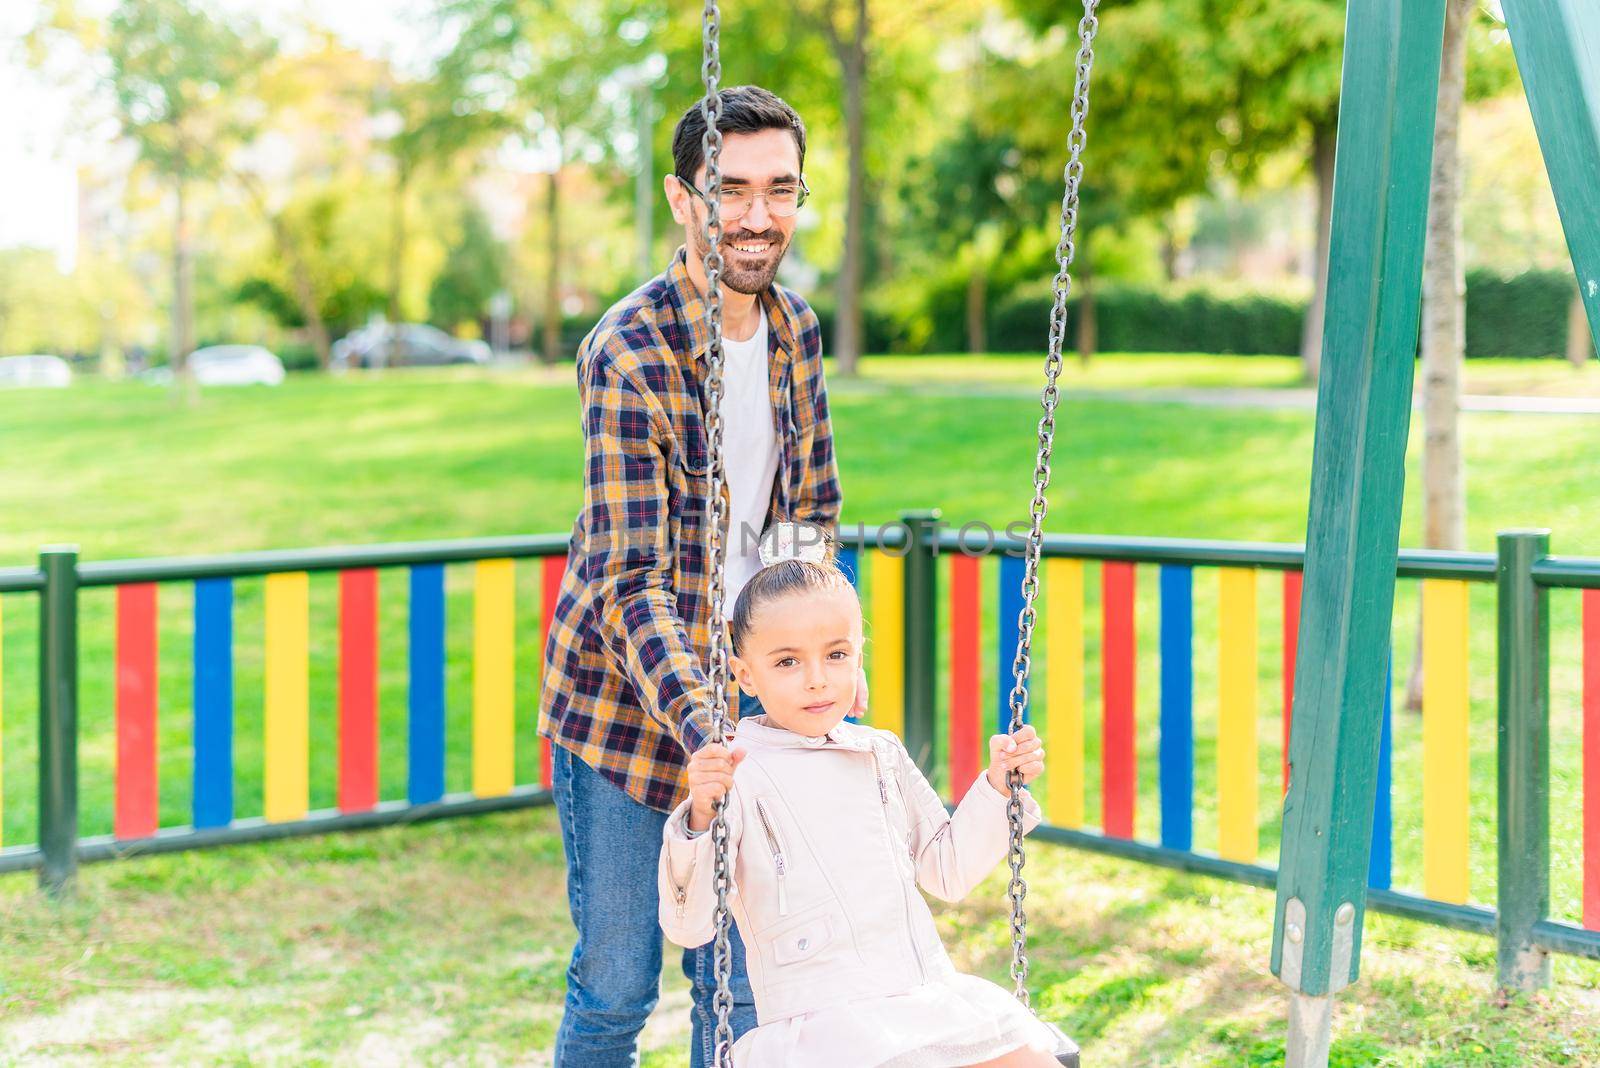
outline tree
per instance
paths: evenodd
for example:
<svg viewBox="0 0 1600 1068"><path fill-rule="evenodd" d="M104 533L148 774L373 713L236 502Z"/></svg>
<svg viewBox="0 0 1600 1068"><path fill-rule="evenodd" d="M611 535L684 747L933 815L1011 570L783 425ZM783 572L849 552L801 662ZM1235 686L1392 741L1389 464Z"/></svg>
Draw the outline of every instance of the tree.
<svg viewBox="0 0 1600 1068"><path fill-rule="evenodd" d="M342 232L343 219L356 198L373 196L368 172L373 153L369 107L378 86L390 76L386 65L338 44L330 35L321 34L305 52L277 56L263 70L255 88L261 116L253 141L232 154L226 169L267 227L279 267L256 270L239 291L272 312L282 323L307 330L323 369L331 360L331 324L346 326L355 315L364 315L380 269L363 264L359 281L348 267L357 243L370 244L358 235ZM274 301L277 295L288 295L295 310L288 316Z"/></svg>
<svg viewBox="0 0 1600 1068"><path fill-rule="evenodd" d="M137 144L141 158L170 183L174 198L172 255L173 271L171 358L177 375L187 378L187 356L194 346L191 228L188 200L192 183L217 179L230 149L247 137L253 120L246 103L252 82L274 49L253 23L228 24L196 7L188 0L123 0L106 23L105 48L111 65L109 78L122 131Z"/></svg>
<svg viewBox="0 0 1600 1068"><path fill-rule="evenodd" d="M1215 35L1213 0L1150 0L1102 10L1092 79L1073 289L1079 298L1075 343L1082 361L1097 349L1093 251L1096 244L1142 219L1160 220L1185 199L1203 193L1219 171L1250 179L1266 154L1257 143L1244 139L1231 115L1237 106L1239 77L1233 57L1204 47L1208 34ZM1035 190L1051 190L1047 198L1029 205L1034 217L1056 220L1076 73L1077 29L1082 8L1032 0L1013 0L1020 13L1039 33L1000 62L981 113L988 130L1011 131L1023 153L1020 170Z"/></svg>
<svg viewBox="0 0 1600 1068"><path fill-rule="evenodd" d="M561 356L561 282L564 259L561 194L563 169L576 159L592 164L615 158L616 142L631 126L627 96L608 84L613 71L641 60L650 22L623 0L582 3L571 0L446 0L444 12L456 31L456 45L441 64L441 73L463 88L465 99L493 130L544 156L548 256L544 298L542 359L553 363Z"/></svg>
<svg viewBox="0 0 1600 1068"><path fill-rule="evenodd" d="M1019 208L1040 202L1041 197L1023 198L1015 172L1021 154L1009 137L979 130L969 119L912 167L910 213L917 234L932 235L930 251L946 262L959 262L966 276L964 303L968 352L978 353L986 350L986 314L991 264L1002 248L1015 245L1017 237L1032 221Z"/></svg>
<svg viewBox="0 0 1600 1068"><path fill-rule="evenodd" d="M392 169L387 316L392 323L402 321L410 227L412 190L420 176L429 168L443 169L461 152L490 133L492 125L488 117L476 106L459 78L462 68L457 64L443 63L428 77L409 81L387 70L373 92L373 107L379 124L391 129L387 140Z"/></svg>
<svg viewBox="0 0 1600 1068"><path fill-rule="evenodd" d="M460 238L453 244L444 268L435 279L429 297L430 318L439 326L450 330L464 322L477 323L486 312L490 299L504 287L504 251L495 240L483 212L475 207L469 206L462 211Z"/></svg>

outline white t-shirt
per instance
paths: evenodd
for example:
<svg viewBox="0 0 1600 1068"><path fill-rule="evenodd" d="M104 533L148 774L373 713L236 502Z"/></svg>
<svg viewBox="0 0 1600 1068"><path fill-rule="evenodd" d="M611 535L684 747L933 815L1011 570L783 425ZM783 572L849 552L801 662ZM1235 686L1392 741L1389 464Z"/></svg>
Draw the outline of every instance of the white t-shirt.
<svg viewBox="0 0 1600 1068"><path fill-rule="evenodd" d="M721 406L725 468L729 484L730 508L726 565L724 571L724 618L730 618L739 591L759 569L758 541L766 522L780 455L769 394L768 319L763 309L754 336L743 342L724 337L723 392Z"/></svg>

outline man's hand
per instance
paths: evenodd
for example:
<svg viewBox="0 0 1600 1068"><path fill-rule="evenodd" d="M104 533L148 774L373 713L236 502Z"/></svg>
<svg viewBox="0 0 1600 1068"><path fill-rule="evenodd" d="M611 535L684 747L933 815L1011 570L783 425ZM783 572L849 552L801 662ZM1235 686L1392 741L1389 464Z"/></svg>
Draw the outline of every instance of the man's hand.
<svg viewBox="0 0 1600 1068"><path fill-rule="evenodd" d="M995 735L988 740L991 759L987 774L990 784L1001 794L1009 794L1008 771L1015 770L1020 772L1024 786L1038 777L1044 770L1044 753L1041 741L1032 725L1026 725L1014 735Z"/></svg>
<svg viewBox="0 0 1600 1068"><path fill-rule="evenodd" d="M686 765L691 801L688 819L690 829L697 832L704 831L712 821L716 803L726 796L732 787L734 770L748 754L743 750L734 751L722 745L708 744L692 755Z"/></svg>

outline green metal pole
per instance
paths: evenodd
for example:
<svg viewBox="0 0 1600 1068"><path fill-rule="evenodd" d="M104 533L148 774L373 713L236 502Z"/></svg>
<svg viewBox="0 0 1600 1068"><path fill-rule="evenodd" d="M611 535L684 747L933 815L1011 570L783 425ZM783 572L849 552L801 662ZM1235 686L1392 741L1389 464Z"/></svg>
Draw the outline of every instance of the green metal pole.
<svg viewBox="0 0 1600 1068"><path fill-rule="evenodd" d="M1355 980L1358 971L1385 683L1388 664L1403 484L1421 291L1421 274L1444 13L1443 0L1350 0L1347 10L1326 315L1316 423L1288 792L1286 796L1271 967L1291 991L1285 1063L1292 1068L1327 1064L1333 994Z"/></svg>
<svg viewBox="0 0 1600 1068"><path fill-rule="evenodd" d="M78 825L77 746L77 594L78 586L76 546L47 547L40 553L40 568L46 579L40 602L39 840L43 861L40 871L40 885L53 896L70 893L76 876Z"/></svg>
<svg viewBox="0 0 1600 1068"><path fill-rule="evenodd" d="M1600 182L1595 177L1600 174L1600 5L1594 0L1504 0L1503 7L1511 40L1571 256L1593 340L1600 349Z"/></svg>
<svg viewBox="0 0 1600 1068"><path fill-rule="evenodd" d="M1530 991L1549 985L1551 966L1548 952L1533 943L1534 925L1545 918L1549 907L1549 590L1534 583L1531 566L1549 552L1549 533L1546 529L1502 532L1498 539L1498 979L1503 988Z"/></svg>
<svg viewBox="0 0 1600 1068"><path fill-rule="evenodd" d="M937 660L936 637L938 605L937 560L939 510L904 512L901 518L908 531L909 543L905 566L904 607L905 746L927 776L933 776L936 770L936 744Z"/></svg>

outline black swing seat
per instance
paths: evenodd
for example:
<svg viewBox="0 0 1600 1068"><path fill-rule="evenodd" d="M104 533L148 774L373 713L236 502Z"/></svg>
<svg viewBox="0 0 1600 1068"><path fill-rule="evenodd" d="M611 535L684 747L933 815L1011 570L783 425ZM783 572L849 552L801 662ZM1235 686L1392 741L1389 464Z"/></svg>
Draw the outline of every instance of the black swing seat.
<svg viewBox="0 0 1600 1068"><path fill-rule="evenodd" d="M1080 1068L1080 1048L1055 1025L1046 1022L1046 1026L1051 1030L1056 1040L1056 1046L1054 1053L1057 1063L1065 1068Z"/></svg>

